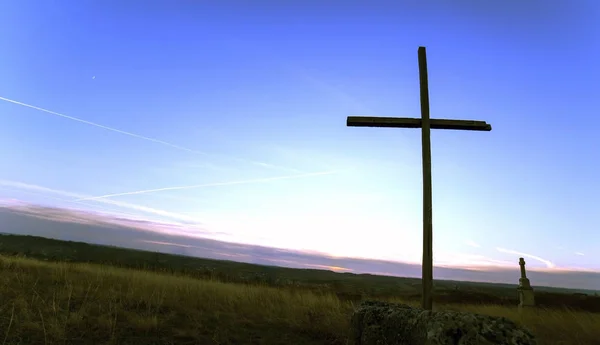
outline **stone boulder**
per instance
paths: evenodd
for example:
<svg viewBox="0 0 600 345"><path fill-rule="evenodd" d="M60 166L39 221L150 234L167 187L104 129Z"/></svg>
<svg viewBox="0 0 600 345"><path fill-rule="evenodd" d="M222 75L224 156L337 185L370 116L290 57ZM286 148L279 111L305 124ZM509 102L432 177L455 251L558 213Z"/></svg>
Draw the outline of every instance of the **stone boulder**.
<svg viewBox="0 0 600 345"><path fill-rule="evenodd" d="M537 345L535 337L526 329L503 317L494 317L469 313L449 311L428 311L406 305L376 301L365 301L359 305L352 316L352 335L355 345L490 345L494 344L511 345Z"/></svg>

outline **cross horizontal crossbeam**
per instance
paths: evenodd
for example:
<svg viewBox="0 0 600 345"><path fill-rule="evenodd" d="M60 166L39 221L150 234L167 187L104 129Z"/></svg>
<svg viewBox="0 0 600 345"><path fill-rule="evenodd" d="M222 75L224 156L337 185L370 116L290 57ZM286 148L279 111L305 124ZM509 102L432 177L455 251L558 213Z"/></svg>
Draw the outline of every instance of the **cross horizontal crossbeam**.
<svg viewBox="0 0 600 345"><path fill-rule="evenodd" d="M422 119L418 118L376 117L354 116L349 116L347 119L347 126L354 127L376 127L399 128L422 128ZM460 130L485 131L491 131L491 125L484 121L464 120L438 119L430 119L430 129L437 129Z"/></svg>

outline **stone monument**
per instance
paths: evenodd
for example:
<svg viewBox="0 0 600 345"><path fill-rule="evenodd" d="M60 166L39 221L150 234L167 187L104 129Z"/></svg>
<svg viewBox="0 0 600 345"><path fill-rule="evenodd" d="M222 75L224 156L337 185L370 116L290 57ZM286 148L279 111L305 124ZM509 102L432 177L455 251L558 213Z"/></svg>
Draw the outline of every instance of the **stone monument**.
<svg viewBox="0 0 600 345"><path fill-rule="evenodd" d="M517 289L519 298L519 308L535 306L534 293L529 280L526 276L525 263L524 258L520 258L519 261L521 276L519 280L519 284Z"/></svg>
<svg viewBox="0 0 600 345"><path fill-rule="evenodd" d="M504 317L495 317L470 313L445 310L435 311L426 311L420 308L414 308L407 305L368 300L361 303L351 316L351 343L358 345L378 345L382 344L423 345L457 344L466 345L537 345L537 341L534 335L525 327Z"/></svg>

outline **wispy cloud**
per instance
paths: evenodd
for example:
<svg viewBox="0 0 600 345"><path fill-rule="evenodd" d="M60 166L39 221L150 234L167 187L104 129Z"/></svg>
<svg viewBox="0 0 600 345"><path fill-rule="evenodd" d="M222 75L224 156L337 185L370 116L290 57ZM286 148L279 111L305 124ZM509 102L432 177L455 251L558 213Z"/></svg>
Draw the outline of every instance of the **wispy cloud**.
<svg viewBox="0 0 600 345"><path fill-rule="evenodd" d="M193 185L168 187L153 189L117 193L78 199L78 201L91 200L97 200L120 196L142 194L152 193L164 191L180 190L200 188L208 187L247 184L268 182L272 181L289 179L293 179L332 174L339 172L337 171L323 171L325 172L320 172L283 176L266 178L245 180L234 181L213 183Z"/></svg>
<svg viewBox="0 0 600 345"><path fill-rule="evenodd" d="M212 154L205 152L189 148L154 138L145 136L138 134L103 125L64 114L22 102L0 96L0 100L50 114L74 121L121 134L167 146L175 149L188 152L205 156L209 156L222 157L231 160L254 165L266 168L297 173L305 173L300 170L276 165L268 163L244 159L231 156L225 156L216 154Z"/></svg>
<svg viewBox="0 0 600 345"><path fill-rule="evenodd" d="M195 246L189 245L181 244L169 242L159 241L141 240L137 240L140 242L155 244L165 245L170 246L174 246L186 248L191 248Z"/></svg>
<svg viewBox="0 0 600 345"><path fill-rule="evenodd" d="M478 248L482 247L480 245L472 240L467 240L465 243L470 246L473 247Z"/></svg>
<svg viewBox="0 0 600 345"><path fill-rule="evenodd" d="M199 220L196 218L187 216L182 214L135 204L111 200L99 199L98 202L119 207L121 208L133 210L165 217L167 218L199 224ZM16 181L4 180L0 180L0 186L12 187L18 189L64 196L76 199L75 201L89 200L90 196L77 193L54 189L36 185Z"/></svg>
<svg viewBox="0 0 600 345"><path fill-rule="evenodd" d="M365 104L352 95L341 88L327 81L323 78L317 75L316 71L311 72L308 68L297 63L297 62L277 53L271 49L266 50L262 49L258 49L254 46L248 44L248 42L237 40L229 40L231 41L220 43L225 47L230 48L232 52L237 53L242 46L247 58L253 58L261 61L268 60L275 66L279 67L282 72L286 72L305 82L324 94L331 97L335 98L363 113L375 114L376 112Z"/></svg>
<svg viewBox="0 0 600 345"><path fill-rule="evenodd" d="M581 252L575 252L575 255L581 256L585 256L585 254Z"/></svg>
<svg viewBox="0 0 600 345"><path fill-rule="evenodd" d="M496 248L497 251L504 253L518 255L536 260L543 263L549 268L556 268L555 264L550 261L537 256L512 250L501 248Z"/></svg>
<svg viewBox="0 0 600 345"><path fill-rule="evenodd" d="M208 169L223 172L230 172L233 168L214 164L209 162L191 161L184 161L180 162L177 162L172 165L179 168L190 169L201 169L203 170Z"/></svg>
<svg viewBox="0 0 600 345"><path fill-rule="evenodd" d="M110 207L92 204L93 203L84 202L70 199L62 198L50 195L34 190L25 190L21 188L10 187L6 185L1 185L0 189L9 190L19 190L19 192L38 196L46 199L58 201L64 203L86 206L88 206L88 209L92 209L95 211L99 210L112 215L117 216L121 216L126 217L132 219L138 219L142 218L137 215L130 213L122 212L115 209L115 207ZM0 199L0 204L2 201Z"/></svg>
<svg viewBox="0 0 600 345"><path fill-rule="evenodd" d="M484 269L482 270L493 268L495 269L500 268L511 268L518 267L517 261L499 260L485 255L465 253L460 252L439 250L434 255L434 266L439 267L451 267L475 270Z"/></svg>
<svg viewBox="0 0 600 345"><path fill-rule="evenodd" d="M316 77L305 69L298 66L291 66L287 66L291 71L295 72L298 78L306 81L319 90L332 96L360 111L372 114L376 113L375 111L361 102L357 100L357 98L344 91L340 88L326 82L324 79Z"/></svg>

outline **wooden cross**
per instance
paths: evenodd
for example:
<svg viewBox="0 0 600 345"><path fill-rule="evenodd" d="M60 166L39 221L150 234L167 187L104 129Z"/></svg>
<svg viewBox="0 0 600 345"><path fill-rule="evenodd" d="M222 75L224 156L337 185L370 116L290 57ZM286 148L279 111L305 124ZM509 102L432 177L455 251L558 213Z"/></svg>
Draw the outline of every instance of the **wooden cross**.
<svg viewBox="0 0 600 345"><path fill-rule="evenodd" d="M347 126L356 127L380 127L403 128L421 128L422 138L423 205L423 247L422 270L422 308L426 310L432 310L433 265L432 261L432 197L430 129L442 129L484 131L491 131L491 126L484 121L437 119L430 119L427 63L425 47L418 47L418 53L420 88L421 118L366 117L356 116L348 116L347 121Z"/></svg>

